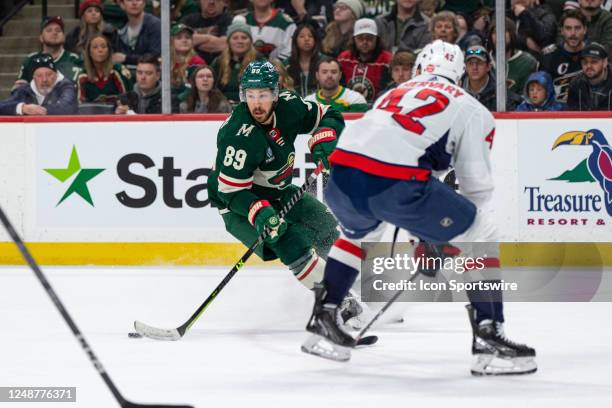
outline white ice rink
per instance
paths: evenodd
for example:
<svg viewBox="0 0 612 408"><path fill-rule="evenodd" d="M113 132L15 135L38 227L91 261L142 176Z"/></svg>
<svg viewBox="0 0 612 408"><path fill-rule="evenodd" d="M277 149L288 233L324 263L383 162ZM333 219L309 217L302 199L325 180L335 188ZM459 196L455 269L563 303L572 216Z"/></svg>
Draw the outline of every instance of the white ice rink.
<svg viewBox="0 0 612 408"><path fill-rule="evenodd" d="M469 375L471 337L466 312L461 304L410 304L403 324L388 325L373 331L381 337L377 346L354 351L350 363L336 363L301 353L299 348L306 335L303 328L311 310L312 296L286 270L246 268L238 273L181 342L164 342L126 337L135 318L159 327L172 328L183 323L226 273L228 269L81 268L44 268L53 286L122 393L130 400L141 403L189 403L201 408L250 407L282 408L355 407L453 407L523 407L612 407L612 303L506 303L507 333L511 339L525 342L537 349L539 370L534 376L476 378ZM118 406L33 274L26 268L0 268L0 386L77 386L77 403L17 403L15 407L113 407Z"/></svg>

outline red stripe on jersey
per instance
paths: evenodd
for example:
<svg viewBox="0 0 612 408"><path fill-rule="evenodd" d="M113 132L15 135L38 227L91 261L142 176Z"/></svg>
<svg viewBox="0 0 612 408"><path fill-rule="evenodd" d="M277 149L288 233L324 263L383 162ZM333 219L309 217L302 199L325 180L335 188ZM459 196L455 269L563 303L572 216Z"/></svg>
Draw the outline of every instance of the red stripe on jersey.
<svg viewBox="0 0 612 408"><path fill-rule="evenodd" d="M473 265L472 267L467 267L466 265L466 271L474 270L476 269L481 270L485 268L500 268L501 264L499 258L482 258L482 263L483 267L482 269L477 267L477 265Z"/></svg>
<svg viewBox="0 0 612 408"><path fill-rule="evenodd" d="M248 187L252 185L254 183L251 181L244 183L238 183L230 181L224 178L220 175L218 176L218 180L224 183L225 184L236 187Z"/></svg>
<svg viewBox="0 0 612 408"><path fill-rule="evenodd" d="M353 152L349 152L337 149L329 156L330 163L358 169L366 173L387 178L414 181L425 181L429 180L431 171L426 169L417 168L385 163Z"/></svg>
<svg viewBox="0 0 612 408"><path fill-rule="evenodd" d="M340 238L335 241L334 246L335 246L359 258L359 259L363 259L365 258L364 251L359 247L348 241L341 238Z"/></svg>

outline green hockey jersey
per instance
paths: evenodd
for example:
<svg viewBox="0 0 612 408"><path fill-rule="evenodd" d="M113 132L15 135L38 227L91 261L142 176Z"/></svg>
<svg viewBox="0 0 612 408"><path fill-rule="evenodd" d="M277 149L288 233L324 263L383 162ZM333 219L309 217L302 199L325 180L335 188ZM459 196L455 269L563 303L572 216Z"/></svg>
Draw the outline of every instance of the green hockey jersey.
<svg viewBox="0 0 612 408"><path fill-rule="evenodd" d="M271 126L263 126L254 120L250 114L246 103L240 103L219 130L217 138L217 154L214 168L208 179L209 198L215 205L246 217L251 204L259 199L276 200L283 196L284 190L291 185L295 158L294 143L298 134L310 134L322 128L333 128L339 136L344 127L344 121L341 113L330 107L303 100L294 91L284 90L279 95L278 102L274 110Z"/></svg>
<svg viewBox="0 0 612 408"><path fill-rule="evenodd" d="M57 70L63 74L66 79L76 83L79 75L81 73L82 61L77 54L64 50L58 58L54 60ZM39 54L36 52L28 55L23 62L18 75L18 80L24 80L28 82L32 81L32 56Z"/></svg>
<svg viewBox="0 0 612 408"><path fill-rule="evenodd" d="M329 98L324 98L319 89L317 92L307 96L304 100L311 101L316 101L324 105L329 105L341 112L365 112L370 109L365 98L361 93L360 93L339 85L337 93Z"/></svg>

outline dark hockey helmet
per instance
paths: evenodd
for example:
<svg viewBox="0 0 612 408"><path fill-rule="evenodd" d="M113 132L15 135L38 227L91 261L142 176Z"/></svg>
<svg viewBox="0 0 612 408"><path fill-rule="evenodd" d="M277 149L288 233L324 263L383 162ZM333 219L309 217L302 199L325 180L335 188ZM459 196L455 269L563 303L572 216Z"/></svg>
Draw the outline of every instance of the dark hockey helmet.
<svg viewBox="0 0 612 408"><path fill-rule="evenodd" d="M246 67L240 80L240 98L241 102L246 102L246 89L271 89L275 100L277 99L279 92L279 74L275 66L267 60L257 60L250 63Z"/></svg>

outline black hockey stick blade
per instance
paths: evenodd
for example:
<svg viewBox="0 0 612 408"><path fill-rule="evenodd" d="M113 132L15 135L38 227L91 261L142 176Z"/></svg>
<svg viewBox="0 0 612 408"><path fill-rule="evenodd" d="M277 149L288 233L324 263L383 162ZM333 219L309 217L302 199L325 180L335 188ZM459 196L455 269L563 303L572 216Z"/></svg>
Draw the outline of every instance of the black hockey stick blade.
<svg viewBox="0 0 612 408"><path fill-rule="evenodd" d="M134 321L134 327L137 333L141 335L152 339L164 341L175 341L180 340L201 315L238 271L244 266L246 262L268 235L269 231L265 230L258 238L248 249L244 255L236 262L230 271L207 298L184 324L174 329L163 329L148 325L138 321ZM282 219L301 198L318 176L324 169L323 162L320 161L314 170L299 189L285 204L279 212L279 217Z"/></svg>
<svg viewBox="0 0 612 408"><path fill-rule="evenodd" d="M188 405L145 405L135 404L128 401L123 397L89 344L72 318L30 252L1 207L0 208L0 220L11 238L14 242L24 259L41 284L54 305L89 358L92 364L121 407L158 407L193 408Z"/></svg>
<svg viewBox="0 0 612 408"><path fill-rule="evenodd" d="M356 345L357 347L362 346L370 346L376 344L378 340L378 336L372 335L370 336L366 336L357 340Z"/></svg>

